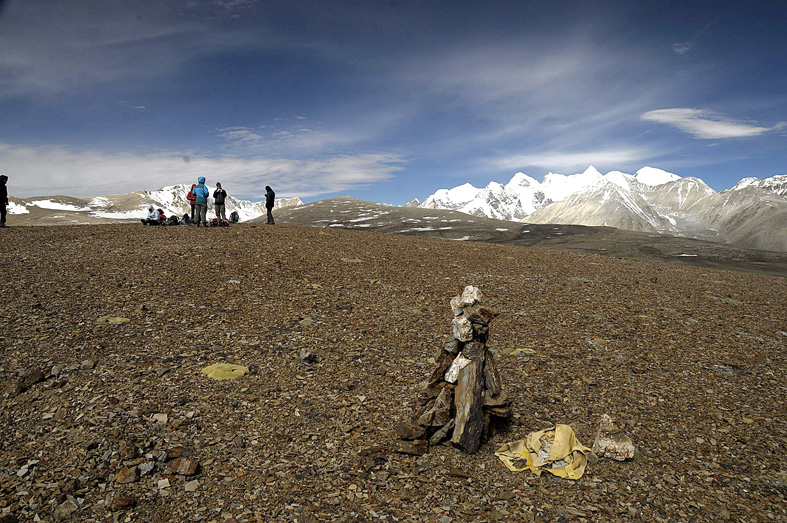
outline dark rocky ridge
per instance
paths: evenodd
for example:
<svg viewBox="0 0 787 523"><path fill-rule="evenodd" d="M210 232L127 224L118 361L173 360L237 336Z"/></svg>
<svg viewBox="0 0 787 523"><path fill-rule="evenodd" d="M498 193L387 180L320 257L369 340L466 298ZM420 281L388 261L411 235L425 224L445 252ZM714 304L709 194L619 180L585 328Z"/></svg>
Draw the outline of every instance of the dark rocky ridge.
<svg viewBox="0 0 787 523"><path fill-rule="evenodd" d="M526 224L469 215L455 211L387 206L346 197L321 201L275 212L280 223L360 230L458 240L477 241L538 247L601 255L699 266L782 276L787 276L787 253L748 249L725 244L662 234L637 232L609 227L549 224ZM251 223L264 223L263 217Z"/></svg>
<svg viewBox="0 0 787 523"><path fill-rule="evenodd" d="M11 228L3 231L0 342L2 388L0 418L0 516L31 520L107 521L129 517L137 521L376 521L511 521L515 520L778 521L787 518L784 466L787 316L787 282L785 278L528 247L292 226L238 226L216 229L106 225ZM396 422L416 414L415 398L434 367L428 359L442 342L450 315L444 304L467 284L479 286L496 312L489 348L497 351L502 382L515 407L510 432L483 444L477 455L442 446L419 458L391 452ZM594 462L577 482L509 472L492 454L499 445L559 422L572 424L582 444L591 445L602 413L624 426L641 453L633 462ZM218 361L248 365L251 374L232 381L213 382L199 370ZM319 355L313 364L300 360L301 348ZM128 323L110 323L112 317L128 318Z"/></svg>

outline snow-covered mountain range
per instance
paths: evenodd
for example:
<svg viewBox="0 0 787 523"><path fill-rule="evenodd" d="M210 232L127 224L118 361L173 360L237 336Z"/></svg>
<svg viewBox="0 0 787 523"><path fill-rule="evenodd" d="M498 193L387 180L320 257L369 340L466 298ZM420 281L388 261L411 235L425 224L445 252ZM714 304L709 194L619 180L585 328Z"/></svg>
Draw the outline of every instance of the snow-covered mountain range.
<svg viewBox="0 0 787 523"><path fill-rule="evenodd" d="M85 223L98 223L116 220L137 220L146 217L148 204L162 209L167 216L174 215L181 216L190 212L190 205L186 197L192 185L181 184L179 185L167 186L155 191L141 191L123 194L99 196L88 198L78 198L66 196L54 196L23 198L10 198L9 215L28 215L31 222L46 223L58 222ZM265 203L239 199L229 194L225 202L227 217L232 211L237 211L241 221L251 220L266 214ZM302 200L296 198L275 198L275 208L302 205ZM209 198L208 216L213 216L213 199Z"/></svg>
<svg viewBox="0 0 787 523"><path fill-rule="evenodd" d="M591 165L582 173L567 175L550 173L540 182L520 171L505 185L493 181L482 189L466 184L450 189L440 189L422 203L415 200L407 205L427 208L456 210L474 215L532 223L551 223L614 227L636 231L664 233L735 244L744 247L787 252L787 174L764 179L746 178L730 189L717 193L699 178L684 177L651 167L643 167L633 175L614 170L603 175Z"/></svg>

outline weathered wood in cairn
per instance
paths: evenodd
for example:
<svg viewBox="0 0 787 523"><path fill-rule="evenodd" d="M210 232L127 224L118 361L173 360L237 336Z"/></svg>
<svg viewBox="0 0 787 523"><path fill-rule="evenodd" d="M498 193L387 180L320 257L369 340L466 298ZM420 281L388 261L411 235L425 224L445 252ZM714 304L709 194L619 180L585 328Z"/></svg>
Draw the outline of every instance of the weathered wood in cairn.
<svg viewBox="0 0 787 523"><path fill-rule="evenodd" d="M455 426L451 442L470 453L474 453L479 449L484 426L483 399L483 360L479 361L472 361L459 372L454 402L456 410Z"/></svg>
<svg viewBox="0 0 787 523"><path fill-rule="evenodd" d="M496 362L486 345L489 337L489 324L498 314L482 305L483 295L477 287L467 286L462 293L452 299L450 305L454 315L450 333L442 347L435 354L436 367L428 382L420 413L415 419L415 426L424 428L424 433L416 440L420 446L416 450L405 444L397 444L393 447L400 452L414 453L423 451L423 438L428 438L429 445L437 445L449 440L454 445L471 453L477 452L483 439L491 437L497 428L505 425L511 415L511 406L507 395L503 390ZM398 435L404 440L412 431Z"/></svg>

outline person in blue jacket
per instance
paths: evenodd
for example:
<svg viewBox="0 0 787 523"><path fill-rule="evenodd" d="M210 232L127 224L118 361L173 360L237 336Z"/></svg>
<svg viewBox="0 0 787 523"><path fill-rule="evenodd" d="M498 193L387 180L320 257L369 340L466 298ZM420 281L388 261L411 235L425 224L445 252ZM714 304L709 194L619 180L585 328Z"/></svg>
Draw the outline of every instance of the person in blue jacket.
<svg viewBox="0 0 787 523"><path fill-rule="evenodd" d="M198 184L192 189L192 193L196 196L195 205L195 217L198 228L201 222L206 227L208 226L207 219L207 213L209 190L205 185L206 179L205 177L198 177Z"/></svg>

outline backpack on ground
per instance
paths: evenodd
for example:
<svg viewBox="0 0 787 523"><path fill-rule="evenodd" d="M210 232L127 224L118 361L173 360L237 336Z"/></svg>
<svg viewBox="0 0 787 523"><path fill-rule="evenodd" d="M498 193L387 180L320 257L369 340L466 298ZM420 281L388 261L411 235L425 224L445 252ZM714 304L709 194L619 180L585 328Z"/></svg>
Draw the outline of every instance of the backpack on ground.
<svg viewBox="0 0 787 523"><path fill-rule="evenodd" d="M239 221L239 215L237 211L233 211L230 215L230 220L228 220L232 223L238 223Z"/></svg>

